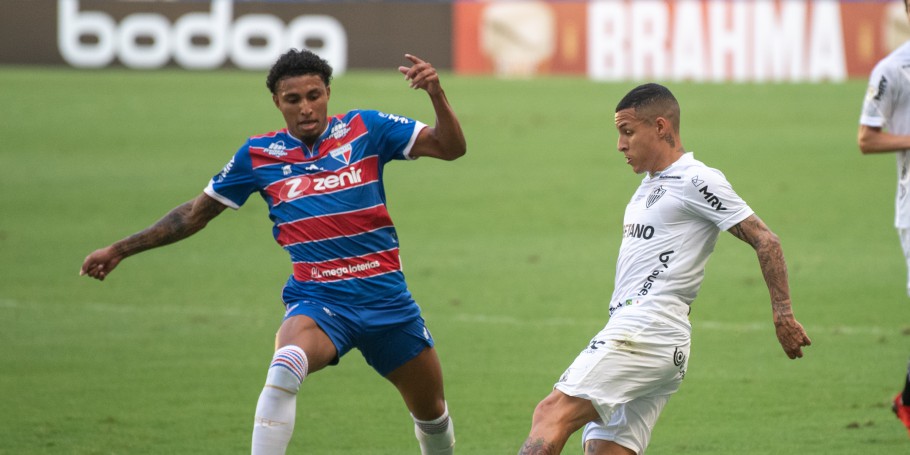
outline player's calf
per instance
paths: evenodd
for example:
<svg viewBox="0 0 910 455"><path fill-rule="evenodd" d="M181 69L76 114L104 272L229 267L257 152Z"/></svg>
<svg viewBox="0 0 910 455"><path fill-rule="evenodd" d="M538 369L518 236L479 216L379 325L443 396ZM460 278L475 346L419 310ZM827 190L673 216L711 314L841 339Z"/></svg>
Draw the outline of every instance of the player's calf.
<svg viewBox="0 0 910 455"><path fill-rule="evenodd" d="M276 350L270 365L265 385L257 403L252 442L252 455L284 455L293 432L296 412L296 397L300 387L308 372L307 356L300 347L289 345Z"/></svg>

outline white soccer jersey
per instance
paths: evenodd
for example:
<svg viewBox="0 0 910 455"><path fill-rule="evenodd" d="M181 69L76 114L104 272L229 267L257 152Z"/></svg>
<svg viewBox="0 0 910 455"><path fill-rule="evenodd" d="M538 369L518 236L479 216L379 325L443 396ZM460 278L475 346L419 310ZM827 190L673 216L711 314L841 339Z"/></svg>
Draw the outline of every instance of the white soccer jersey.
<svg viewBox="0 0 910 455"><path fill-rule="evenodd" d="M695 159L692 153L687 153L659 175L647 175L627 206L624 217L623 238L616 266L615 288L610 307L611 314L623 306L650 303L664 312L683 318L688 314L688 305L694 300L702 282L706 263L715 245L719 231L731 228L755 212L736 194L722 173Z"/></svg>
<svg viewBox="0 0 910 455"><path fill-rule="evenodd" d="M893 134L910 135L910 41L898 48L878 63L871 73L868 90L864 102L860 122L863 125L882 128ZM897 163L898 181L896 194L895 227L900 228L910 228L910 175L910 154L907 149L897 152Z"/></svg>

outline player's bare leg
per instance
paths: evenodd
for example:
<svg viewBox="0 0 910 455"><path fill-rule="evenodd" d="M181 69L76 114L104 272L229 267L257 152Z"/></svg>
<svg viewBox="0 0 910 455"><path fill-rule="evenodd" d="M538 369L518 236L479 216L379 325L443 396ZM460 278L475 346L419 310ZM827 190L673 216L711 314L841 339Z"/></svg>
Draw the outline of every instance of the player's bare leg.
<svg viewBox="0 0 910 455"><path fill-rule="evenodd" d="M454 428L448 414L444 395L443 378L440 363L434 348L426 348L418 355L386 376L398 389L415 422L415 434L420 444L422 455L445 455L454 453Z"/></svg>
<svg viewBox="0 0 910 455"><path fill-rule="evenodd" d="M334 359L337 353L333 343L311 318L302 315L291 317L284 321L276 336L276 349L263 390L257 404L252 441L252 455L284 455L293 432L296 413L296 398L300 385L307 375L323 368Z"/></svg>
<svg viewBox="0 0 910 455"><path fill-rule="evenodd" d="M556 455L560 454L570 436L576 431L589 422L598 419L599 415L591 403L587 400L566 395L558 390L554 391L538 404L534 411L531 430L529 435L519 451L519 455Z"/></svg>
<svg viewBox="0 0 910 455"><path fill-rule="evenodd" d="M620 445L615 442L611 441L591 439L585 443L584 450L585 455L636 455L635 451Z"/></svg>

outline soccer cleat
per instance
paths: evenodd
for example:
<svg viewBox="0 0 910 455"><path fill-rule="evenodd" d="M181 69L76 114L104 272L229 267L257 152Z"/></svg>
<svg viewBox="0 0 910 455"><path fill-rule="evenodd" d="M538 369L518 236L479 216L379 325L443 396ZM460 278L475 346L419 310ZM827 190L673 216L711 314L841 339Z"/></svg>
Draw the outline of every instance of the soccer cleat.
<svg viewBox="0 0 910 455"><path fill-rule="evenodd" d="M904 405L901 398L902 394L899 393L894 399L892 403L892 410L896 415L899 420L904 424L908 431L908 435L910 435L910 405Z"/></svg>

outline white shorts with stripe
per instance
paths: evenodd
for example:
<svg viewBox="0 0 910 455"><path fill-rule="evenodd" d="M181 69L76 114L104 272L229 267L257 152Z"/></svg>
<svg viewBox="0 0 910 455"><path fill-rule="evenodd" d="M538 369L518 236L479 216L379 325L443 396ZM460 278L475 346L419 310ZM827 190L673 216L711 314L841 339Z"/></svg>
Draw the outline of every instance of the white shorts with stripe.
<svg viewBox="0 0 910 455"><path fill-rule="evenodd" d="M690 328L689 324L656 312L645 305L622 308L613 315L608 323L578 356L555 385L556 389L568 395L590 400L601 418L585 427L583 440L594 439L610 440L642 454L649 443L651 432L660 413L672 394L677 391L685 375L690 351Z"/></svg>

